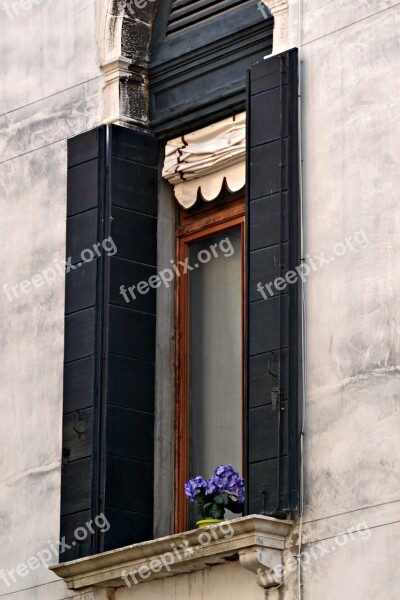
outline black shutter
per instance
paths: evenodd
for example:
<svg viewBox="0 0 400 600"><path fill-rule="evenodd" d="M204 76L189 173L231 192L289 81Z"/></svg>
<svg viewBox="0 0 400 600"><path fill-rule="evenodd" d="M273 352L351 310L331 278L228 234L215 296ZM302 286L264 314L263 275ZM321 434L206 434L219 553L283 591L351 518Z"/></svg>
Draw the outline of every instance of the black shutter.
<svg viewBox="0 0 400 600"><path fill-rule="evenodd" d="M61 496L61 534L72 547L59 556L61 562L152 538L153 530L153 457L155 329L156 290L151 288L146 294L127 295L128 303L120 292L120 286L137 285L156 273L156 248L158 145L154 136L116 126L98 128L68 141L67 254L74 266L66 276L65 343L62 491ZM102 512L110 524L109 532L104 532L92 525L95 532L80 542L73 533ZM101 256L94 252L94 259L84 263L81 253L100 243Z"/></svg>
<svg viewBox="0 0 400 600"><path fill-rule="evenodd" d="M263 288L264 295L256 288L259 282L264 286L300 265L300 220L298 166L298 65L297 50L293 49L260 62L248 72L248 162L247 185L248 281L247 350L247 458L248 512L280 516L298 508L299 482L300 344L299 328L300 324L299 283L293 283L281 291Z"/></svg>

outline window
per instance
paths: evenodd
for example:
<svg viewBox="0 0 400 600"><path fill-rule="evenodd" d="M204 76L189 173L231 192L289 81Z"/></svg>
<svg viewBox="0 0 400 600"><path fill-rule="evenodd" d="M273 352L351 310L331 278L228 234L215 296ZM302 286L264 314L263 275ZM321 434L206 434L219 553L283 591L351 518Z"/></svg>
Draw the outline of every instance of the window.
<svg viewBox="0 0 400 600"><path fill-rule="evenodd" d="M189 476L203 475L209 477L217 465L231 463L239 471L243 472L243 391L244 371L243 367L244 287L244 251L245 239L244 198L221 204L214 200L215 206L188 214L181 210L177 239L177 250L178 260L189 265L188 273L178 279L177 318L177 382L178 396L176 410L177 435L176 440L176 499L176 527L178 531L186 530L193 522L195 515L189 515L187 501L183 494L184 484Z"/></svg>
<svg viewBox="0 0 400 600"><path fill-rule="evenodd" d="M241 283L245 291L246 319L241 316L245 341L242 345L246 384L243 399L243 472L247 484L247 514L285 515L297 510L299 498L299 469L301 386L300 280L267 297L258 289L300 265L297 112L297 50L291 50L258 63L248 72L246 224L244 228L244 201L240 197L220 198L180 212L177 233L177 260L197 263L196 256L211 257L185 277L177 277L178 355L176 462L176 531L189 525L188 503L183 495L183 484L193 468L202 472L229 455L233 463L240 460L240 432L231 436L237 446L224 436L213 445L208 437L210 405L217 397L223 418L227 402L235 433L240 426L239 372L224 388L218 376L225 357L210 339L227 345L228 377L240 360L239 343L228 345L227 334L238 340L238 304L230 305L229 300L237 301L238 247L241 251ZM156 321L165 315L158 302L167 288L146 286L163 267L157 256L157 230L173 242L170 213L166 217L159 202L159 141L151 134L109 124L68 141L67 256L74 256L111 236L118 250L115 255L105 255L78 269L72 269L66 280L63 464L61 498L61 536L73 541L76 527L103 512L112 526L107 532L97 532L63 557L73 559L152 538L156 520L168 522L172 512L154 515L154 489L161 499L172 492L172 455L160 456L154 436L155 414L163 415L165 407L155 392L156 369L163 376L162 353L167 349L169 368L170 337L156 338ZM220 243L228 236L236 258L224 256ZM217 336L220 318L225 319L226 336ZM159 382L174 393L169 380ZM190 434L204 442L192 444ZM213 255L212 247L222 251L218 258ZM129 285L136 294L125 297ZM168 427L172 399L167 407ZM226 285L214 286L225 277ZM168 483L160 492L160 480ZM197 385L207 379L207 388Z"/></svg>

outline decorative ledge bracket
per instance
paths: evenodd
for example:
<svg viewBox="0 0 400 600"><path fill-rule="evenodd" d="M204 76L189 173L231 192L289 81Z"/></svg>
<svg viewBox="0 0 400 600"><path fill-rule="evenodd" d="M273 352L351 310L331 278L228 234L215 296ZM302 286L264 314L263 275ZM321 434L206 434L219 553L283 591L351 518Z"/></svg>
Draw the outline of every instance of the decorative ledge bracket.
<svg viewBox="0 0 400 600"><path fill-rule="evenodd" d="M241 566L256 574L258 584L264 588L274 587L282 582L282 556L286 538L293 526L293 522L264 516L253 515L228 521L209 527L145 542L50 567L55 574L64 579L69 589L75 590L76 597L85 597L85 588L91 598L98 597L92 593L96 590L107 590L107 598L113 589L134 583L138 583L192 572L238 560Z"/></svg>
<svg viewBox="0 0 400 600"><path fill-rule="evenodd" d="M148 101L148 78L147 69L142 65L135 65L132 60L122 56L117 57L106 61L100 66L104 77L103 102L103 124L127 124L146 129L148 126L147 111ZM134 99L138 114L136 118L127 117L126 113L127 104Z"/></svg>

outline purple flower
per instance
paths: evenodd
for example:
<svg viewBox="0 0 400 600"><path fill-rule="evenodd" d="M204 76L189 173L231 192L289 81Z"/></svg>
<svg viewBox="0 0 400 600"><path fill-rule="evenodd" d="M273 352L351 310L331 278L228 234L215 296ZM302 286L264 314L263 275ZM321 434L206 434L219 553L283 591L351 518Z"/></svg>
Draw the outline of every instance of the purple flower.
<svg viewBox="0 0 400 600"><path fill-rule="evenodd" d="M240 476L238 472L234 469L232 465L228 464L229 465L222 465L216 468L213 475L210 480L218 493L228 492L229 493L237 496L239 503L243 503L245 498L245 491L244 480Z"/></svg>
<svg viewBox="0 0 400 600"><path fill-rule="evenodd" d="M231 464L218 466L209 480L205 480L202 476L198 476L188 481L185 485L185 493L190 502L200 504L211 501L217 496L225 492L236 497L239 504L243 503L245 499L245 488L244 481Z"/></svg>
<svg viewBox="0 0 400 600"><path fill-rule="evenodd" d="M205 490L206 495L210 495L214 493L217 489L217 488L212 478L210 478L210 479L206 481L206 485Z"/></svg>
<svg viewBox="0 0 400 600"><path fill-rule="evenodd" d="M188 499L193 503L196 501L195 498L202 490L206 490L208 483L203 477L198 476L193 479L190 479L185 485L185 494Z"/></svg>

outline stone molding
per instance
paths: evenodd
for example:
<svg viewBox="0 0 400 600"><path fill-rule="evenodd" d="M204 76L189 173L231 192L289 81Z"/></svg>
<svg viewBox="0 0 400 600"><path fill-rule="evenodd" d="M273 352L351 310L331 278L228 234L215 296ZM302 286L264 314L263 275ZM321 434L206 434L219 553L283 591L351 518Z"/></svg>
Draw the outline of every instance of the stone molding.
<svg viewBox="0 0 400 600"><path fill-rule="evenodd" d="M121 78L128 78L130 75L129 69L133 61L123 56L118 56L118 57L108 60L103 63L101 67L105 78L106 85L111 85Z"/></svg>
<svg viewBox="0 0 400 600"><path fill-rule="evenodd" d="M289 37L288 33L289 23L289 5L287 0L262 0L272 14L275 19L273 41L273 54L281 53L289 48Z"/></svg>
<svg viewBox="0 0 400 600"><path fill-rule="evenodd" d="M103 99L103 124L127 124L144 128L148 126L147 110L148 84L148 76L147 69L134 64L132 60L123 56L118 57L104 61L101 67L104 76ZM125 112L132 112L124 109L128 108L130 93L135 95L136 118L129 117Z"/></svg>
<svg viewBox="0 0 400 600"><path fill-rule="evenodd" d="M124 576L135 573L141 578L137 583L188 573L238 560L241 566L257 575L257 583L264 588L274 587L281 584L282 558L286 538L293 528L293 522L259 515L243 517L204 529L191 531L141 543L89 557L53 566L51 570L65 581L69 589L75 590L75 597L81 600L112 600L114 589L125 586ZM162 558L167 555L175 560L168 559L168 568L155 568L156 563L163 563ZM148 566L153 562L154 568Z"/></svg>

